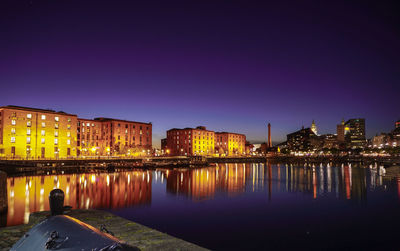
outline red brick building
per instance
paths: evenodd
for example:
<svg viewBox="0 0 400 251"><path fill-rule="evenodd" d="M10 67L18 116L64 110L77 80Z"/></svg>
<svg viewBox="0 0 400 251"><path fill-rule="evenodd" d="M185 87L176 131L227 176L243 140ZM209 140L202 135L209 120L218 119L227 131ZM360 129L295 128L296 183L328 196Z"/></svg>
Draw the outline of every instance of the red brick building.
<svg viewBox="0 0 400 251"><path fill-rule="evenodd" d="M207 130L205 126L201 126L194 128L189 128L179 129L175 128L167 131L167 151L169 155L176 156L209 156L214 154L214 142L215 132Z"/></svg>

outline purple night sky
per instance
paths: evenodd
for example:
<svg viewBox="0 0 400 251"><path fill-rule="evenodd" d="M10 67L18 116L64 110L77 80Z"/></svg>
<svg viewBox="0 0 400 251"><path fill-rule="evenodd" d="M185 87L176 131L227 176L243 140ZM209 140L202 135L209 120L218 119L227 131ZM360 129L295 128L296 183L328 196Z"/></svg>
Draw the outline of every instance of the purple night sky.
<svg viewBox="0 0 400 251"><path fill-rule="evenodd" d="M141 1L47 1L3 0L0 4L0 105L17 105L62 110L86 118L105 116L153 123L153 144L158 147L167 129L203 125L212 130L245 133L250 141L263 141L266 136L265 122L271 122L273 142L286 140L286 134L299 129L302 125L309 126L314 118L321 133L335 133L337 124L344 118L365 117L368 137L393 129L395 121L399 119L400 67L400 9L393 2L381 1L374 3L366 1L278 1L260 3L245 1Z"/></svg>

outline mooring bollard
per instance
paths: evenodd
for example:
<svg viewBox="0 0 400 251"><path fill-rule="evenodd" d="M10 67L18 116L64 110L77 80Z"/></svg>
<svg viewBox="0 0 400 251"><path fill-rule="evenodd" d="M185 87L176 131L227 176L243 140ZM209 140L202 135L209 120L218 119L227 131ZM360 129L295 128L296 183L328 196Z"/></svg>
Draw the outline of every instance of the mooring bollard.
<svg viewBox="0 0 400 251"><path fill-rule="evenodd" d="M54 189L50 192L49 197L49 201L51 214L52 216L56 215L60 215L63 214L64 206L64 192L60 189Z"/></svg>

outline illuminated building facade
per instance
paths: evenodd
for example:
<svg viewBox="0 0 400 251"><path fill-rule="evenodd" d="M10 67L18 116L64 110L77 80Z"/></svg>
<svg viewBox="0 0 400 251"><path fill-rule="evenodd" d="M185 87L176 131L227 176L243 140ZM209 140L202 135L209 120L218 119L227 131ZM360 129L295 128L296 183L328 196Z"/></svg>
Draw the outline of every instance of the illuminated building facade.
<svg viewBox="0 0 400 251"><path fill-rule="evenodd" d="M150 153L152 145L152 124L139 122L105 118L85 119L79 118L75 115L51 110L14 106L5 106L0 108L0 157L7 158L38 159L49 159L68 158L86 156L125 156L146 155Z"/></svg>
<svg viewBox="0 0 400 251"><path fill-rule="evenodd" d="M104 146L102 138L101 131L102 124L99 122L94 120L84 119L78 118L77 127L77 156L89 156L104 155Z"/></svg>
<svg viewBox="0 0 400 251"><path fill-rule="evenodd" d="M151 150L152 146L152 124L150 123L137 122L133 121L122 120L107 118L96 118L93 120L101 123L101 132L103 141L102 144L102 148L107 154L114 155L136 156L149 154Z"/></svg>
<svg viewBox="0 0 400 251"><path fill-rule="evenodd" d="M395 128L400 128L400 120L399 120L395 122Z"/></svg>
<svg viewBox="0 0 400 251"><path fill-rule="evenodd" d="M216 132L215 135L215 143L216 153L217 153L224 156L228 156L245 155L246 153L246 136L242 134L233 133L227 132Z"/></svg>
<svg viewBox="0 0 400 251"><path fill-rule="evenodd" d="M349 147L354 148L362 148L364 147L366 143L365 132L365 119L359 118L357 119L349 119L345 124L344 133L345 131L345 139Z"/></svg>
<svg viewBox="0 0 400 251"><path fill-rule="evenodd" d="M53 110L40 109L15 106L5 106L0 108L0 157L11 158L38 159L44 159L51 158L55 159L72 157L76 156L77 126L77 116L72 114L68 114L64 112L57 112Z"/></svg>
<svg viewBox="0 0 400 251"><path fill-rule="evenodd" d="M207 130L205 126L199 126L195 128L189 128L179 129L175 128L167 131L167 150L170 155L177 156L206 156L213 155L214 153L215 132Z"/></svg>

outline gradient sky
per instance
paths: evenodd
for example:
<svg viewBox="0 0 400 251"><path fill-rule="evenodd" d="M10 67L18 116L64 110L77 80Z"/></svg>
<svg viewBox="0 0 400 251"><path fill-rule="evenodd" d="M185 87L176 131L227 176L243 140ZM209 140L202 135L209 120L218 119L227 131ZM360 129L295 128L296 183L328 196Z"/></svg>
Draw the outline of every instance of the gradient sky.
<svg viewBox="0 0 400 251"><path fill-rule="evenodd" d="M34 1L3 0L0 4L0 105L17 105L62 110L86 118L104 116L153 123L153 145L158 146L167 129L203 125L212 130L245 133L250 141L265 141L267 121L271 123L273 142L285 141L287 134L311 123L314 118L321 133L336 133L336 125L343 118L365 117L368 137L393 129L395 120L400 119L400 8L392 2L386 1L296 1L272 1L263 3L246 1L142 1L76 1L68 0Z"/></svg>

